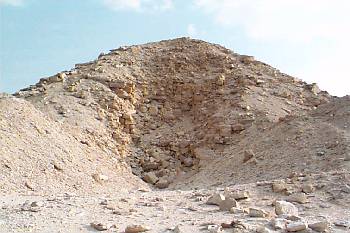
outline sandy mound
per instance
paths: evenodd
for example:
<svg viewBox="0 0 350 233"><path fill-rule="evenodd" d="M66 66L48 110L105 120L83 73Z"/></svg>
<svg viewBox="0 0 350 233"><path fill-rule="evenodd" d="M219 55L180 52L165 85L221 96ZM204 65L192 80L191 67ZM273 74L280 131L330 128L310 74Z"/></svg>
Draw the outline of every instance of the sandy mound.
<svg viewBox="0 0 350 233"><path fill-rule="evenodd" d="M0 101L0 165L1 169L0 178L0 188L2 192L21 192L31 190L41 193L70 192L84 193L101 192L105 190L114 191L115 187L129 189L142 185L140 181L124 166L109 154L95 148L88 147L84 142L77 139L63 130L60 123L55 122L51 120L27 101L9 96L1 96ZM104 182L107 182L110 184L101 189ZM103 180L108 178L108 181Z"/></svg>

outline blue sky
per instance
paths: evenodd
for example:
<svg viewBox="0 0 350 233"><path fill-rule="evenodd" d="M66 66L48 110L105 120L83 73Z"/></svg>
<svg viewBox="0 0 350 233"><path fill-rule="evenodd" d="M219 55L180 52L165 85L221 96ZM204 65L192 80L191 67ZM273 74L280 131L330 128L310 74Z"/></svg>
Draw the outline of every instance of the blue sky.
<svg viewBox="0 0 350 233"><path fill-rule="evenodd" d="M221 44L239 53L252 55L259 59L272 65L284 72L303 79L308 82L317 82L321 88L339 96L350 94L349 56L350 52L350 1L344 0L186 0L0 0L0 92L14 92L19 89L35 83L41 78L72 68L75 64L95 59L99 53L124 45L129 45L187 36Z"/></svg>

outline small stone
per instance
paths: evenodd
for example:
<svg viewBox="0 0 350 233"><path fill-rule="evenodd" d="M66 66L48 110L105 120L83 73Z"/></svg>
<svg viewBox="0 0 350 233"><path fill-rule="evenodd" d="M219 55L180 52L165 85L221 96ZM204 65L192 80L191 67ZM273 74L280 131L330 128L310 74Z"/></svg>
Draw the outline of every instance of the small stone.
<svg viewBox="0 0 350 233"><path fill-rule="evenodd" d="M108 176L100 174L93 174L92 176L95 181L99 183L103 183L101 182L106 181L108 180Z"/></svg>
<svg viewBox="0 0 350 233"><path fill-rule="evenodd" d="M283 192L287 190L287 186L285 182L283 181L276 181L272 183L272 188L273 192L278 193Z"/></svg>
<svg viewBox="0 0 350 233"><path fill-rule="evenodd" d="M222 227L218 225L208 225L208 227L207 228L210 233L220 233L222 229Z"/></svg>
<svg viewBox="0 0 350 233"><path fill-rule="evenodd" d="M149 110L150 115L155 116L159 115L158 114L158 110L157 106L152 106L154 105L150 106L148 110Z"/></svg>
<svg viewBox="0 0 350 233"><path fill-rule="evenodd" d="M31 190L34 190L33 186L30 182L26 181L25 184L26 187Z"/></svg>
<svg viewBox="0 0 350 233"><path fill-rule="evenodd" d="M321 203L318 205L322 208L329 208L332 206L327 203Z"/></svg>
<svg viewBox="0 0 350 233"><path fill-rule="evenodd" d="M324 156L325 154L325 152L323 151L319 151L315 154L317 154L317 156Z"/></svg>
<svg viewBox="0 0 350 233"><path fill-rule="evenodd" d="M267 228L264 226L258 226L256 229L256 233L270 233L271 231Z"/></svg>
<svg viewBox="0 0 350 233"><path fill-rule="evenodd" d="M160 189L164 189L168 187L169 185L169 181L163 178L161 178L155 185L156 187Z"/></svg>
<svg viewBox="0 0 350 233"><path fill-rule="evenodd" d="M145 172L149 172L149 171L158 169L160 165L158 162L146 162L142 164L142 167Z"/></svg>
<svg viewBox="0 0 350 233"><path fill-rule="evenodd" d="M43 204L44 203L35 201L31 203L30 206L35 208L40 207L44 206L43 205Z"/></svg>
<svg viewBox="0 0 350 233"><path fill-rule="evenodd" d="M233 224L231 223L221 223L221 227L224 229L233 228Z"/></svg>
<svg viewBox="0 0 350 233"><path fill-rule="evenodd" d="M310 224L308 224L308 227L315 231L320 232L326 232L330 225L329 222L325 221L319 221L321 222L317 222Z"/></svg>
<svg viewBox="0 0 350 233"><path fill-rule="evenodd" d="M295 193L293 194L286 199L291 202L296 202L302 204L304 204L308 202L308 201L307 197L305 193Z"/></svg>
<svg viewBox="0 0 350 233"><path fill-rule="evenodd" d="M296 206L289 202L285 201L276 201L275 204L275 213L278 215L288 214L289 215L298 215L298 210Z"/></svg>
<svg viewBox="0 0 350 233"><path fill-rule="evenodd" d="M254 62L255 60L256 59L252 56L244 55L240 55L240 61L245 64L249 64Z"/></svg>
<svg viewBox="0 0 350 233"><path fill-rule="evenodd" d="M289 232L296 232L305 230L307 227L306 223L302 222L293 222L286 225L286 230Z"/></svg>
<svg viewBox="0 0 350 233"><path fill-rule="evenodd" d="M193 159L189 157L190 158L185 158L183 162L184 164L184 166L188 167L192 167L193 165Z"/></svg>
<svg viewBox="0 0 350 233"><path fill-rule="evenodd" d="M303 221L303 218L300 217L295 215L290 215L286 214L284 215L280 215L280 217L285 218L286 220L295 221L293 222L298 221Z"/></svg>
<svg viewBox="0 0 350 233"><path fill-rule="evenodd" d="M335 222L334 221L334 225L339 227L350 228L350 222L343 220L339 220Z"/></svg>
<svg viewBox="0 0 350 233"><path fill-rule="evenodd" d="M236 200L229 198L225 198L225 200L221 201L219 205L221 211L231 211L229 210L233 207L237 207L238 203L237 204Z"/></svg>
<svg viewBox="0 0 350 233"><path fill-rule="evenodd" d="M216 194L212 195L207 201L206 204L211 205L217 205L219 206L221 202L225 200L225 196L221 194Z"/></svg>
<svg viewBox="0 0 350 233"><path fill-rule="evenodd" d="M69 86L68 85L67 90L69 92L76 92L77 90L77 86L73 84Z"/></svg>
<svg viewBox="0 0 350 233"><path fill-rule="evenodd" d="M235 214L240 214L244 213L244 210L238 207L233 207L230 209L230 213Z"/></svg>
<svg viewBox="0 0 350 233"><path fill-rule="evenodd" d="M154 172L149 172L145 174L143 178L145 182L152 184L155 184L158 180L158 179Z"/></svg>
<svg viewBox="0 0 350 233"><path fill-rule="evenodd" d="M147 111L147 107L143 105L143 106L140 107L140 112L145 113Z"/></svg>
<svg viewBox="0 0 350 233"><path fill-rule="evenodd" d="M219 75L216 80L216 84L220 86L224 85L225 81L225 76L223 75Z"/></svg>
<svg viewBox="0 0 350 233"><path fill-rule="evenodd" d="M261 209L255 208L249 208L248 212L250 217L260 217L262 218L267 216L268 214L267 212Z"/></svg>
<svg viewBox="0 0 350 233"><path fill-rule="evenodd" d="M111 227L106 225L105 224L96 222L92 222L91 224L90 222L90 226L99 231L105 231L109 229Z"/></svg>
<svg viewBox="0 0 350 233"><path fill-rule="evenodd" d="M123 113L122 117L125 121L126 124L133 124L134 120L134 119L131 113Z"/></svg>
<svg viewBox="0 0 350 233"><path fill-rule="evenodd" d="M43 204L42 202L35 202L37 201L31 202L27 201L22 205L21 209L22 211L37 212L41 211L41 206L42 208Z"/></svg>
<svg viewBox="0 0 350 233"><path fill-rule="evenodd" d="M241 132L241 131L245 130L245 126L241 124L234 124L236 125L232 125L231 129L232 127L232 132L235 133Z"/></svg>
<svg viewBox="0 0 350 233"><path fill-rule="evenodd" d="M126 91L122 89L118 89L116 93L118 97L125 99L131 98L130 97L130 96Z"/></svg>
<svg viewBox="0 0 350 233"><path fill-rule="evenodd" d="M182 233L182 232L179 225L175 227L172 231L175 233Z"/></svg>
<svg viewBox="0 0 350 233"><path fill-rule="evenodd" d="M236 199L234 200L239 200L248 199L250 197L250 193L247 191L235 191L231 193L231 198Z"/></svg>
<svg viewBox="0 0 350 233"><path fill-rule="evenodd" d="M56 169L58 171L62 171L63 169L62 165L59 163L55 161L56 162L53 162L54 169Z"/></svg>
<svg viewBox="0 0 350 233"><path fill-rule="evenodd" d="M58 79L62 81L65 81L67 79L67 75L65 73L61 72L59 73L58 74Z"/></svg>
<svg viewBox="0 0 350 233"><path fill-rule="evenodd" d="M287 219L280 218L276 218L271 221L271 225L273 226L275 230L280 230L284 229L287 221L285 220Z"/></svg>
<svg viewBox="0 0 350 233"><path fill-rule="evenodd" d="M253 151L251 150L247 150L243 152L245 153L244 154L243 163L245 163L252 159L255 155Z"/></svg>
<svg viewBox="0 0 350 233"><path fill-rule="evenodd" d="M303 184L302 187L301 186L303 192L306 193L311 193L315 191L315 187L311 184Z"/></svg>
<svg viewBox="0 0 350 233"><path fill-rule="evenodd" d="M134 233L145 232L151 230L147 227L142 225L131 225L127 227L126 226L125 233Z"/></svg>

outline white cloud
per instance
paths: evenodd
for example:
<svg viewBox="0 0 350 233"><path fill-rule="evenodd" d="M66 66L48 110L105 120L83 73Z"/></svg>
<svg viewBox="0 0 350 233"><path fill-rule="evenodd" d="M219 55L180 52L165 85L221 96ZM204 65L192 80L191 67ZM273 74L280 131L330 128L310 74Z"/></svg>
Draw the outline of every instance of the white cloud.
<svg viewBox="0 0 350 233"><path fill-rule="evenodd" d="M347 56L350 54L350 1L346 0L238 0L194 0L195 6L207 14L212 16L216 24L226 29L232 29L244 32L242 36L258 42L276 43L276 47L293 45L302 51L306 50L307 46L312 46L314 51L318 51L317 54L311 54L314 60L309 64L305 64L310 68L299 71L300 77L317 81L323 87L338 95L350 94L350 77L348 77L346 67L350 67L350 61Z"/></svg>
<svg viewBox="0 0 350 233"><path fill-rule="evenodd" d="M343 37L345 32L348 39L350 37L350 33L349 29L350 21L349 13L350 9L350 1L346 0L252 0L194 0L196 6L213 15L217 23L226 26L238 26L243 28L245 33L251 38L263 40L288 40L294 42L308 42L316 38L328 38Z"/></svg>
<svg viewBox="0 0 350 233"><path fill-rule="evenodd" d="M23 2L23 0L0 0L0 6L3 5L18 6L22 6Z"/></svg>
<svg viewBox="0 0 350 233"><path fill-rule="evenodd" d="M113 10L119 11L122 10L145 11L162 11L170 9L174 6L172 0L103 0L103 3L108 7Z"/></svg>
<svg viewBox="0 0 350 233"><path fill-rule="evenodd" d="M198 35L198 32L196 26L193 24L189 24L187 27L187 33L190 37L194 37Z"/></svg>
<svg viewBox="0 0 350 233"><path fill-rule="evenodd" d="M325 54L318 58L315 57L314 61L307 65L305 69L299 71L297 75L302 78L309 82L316 82L321 88L321 89L329 91L331 94L339 96L350 95L350 74L349 72L350 62L348 58L350 51L349 47L344 50L341 48L335 50L329 53Z"/></svg>

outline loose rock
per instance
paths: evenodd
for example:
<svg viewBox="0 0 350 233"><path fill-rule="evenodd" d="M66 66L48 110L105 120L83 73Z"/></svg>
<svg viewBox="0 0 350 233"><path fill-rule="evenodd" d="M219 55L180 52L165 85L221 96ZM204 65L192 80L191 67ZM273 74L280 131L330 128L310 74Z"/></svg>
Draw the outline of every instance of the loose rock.
<svg viewBox="0 0 350 233"><path fill-rule="evenodd" d="M162 189L167 188L169 185L169 181L163 178L161 178L155 185L157 188Z"/></svg>
<svg viewBox="0 0 350 233"><path fill-rule="evenodd" d="M125 232L126 233L134 233L145 232L151 230L147 227L142 225L133 225L126 227Z"/></svg>
<svg viewBox="0 0 350 233"><path fill-rule="evenodd" d="M272 189L275 193L279 193L287 190L287 186L285 182L283 181L276 181L272 183Z"/></svg>
<svg viewBox="0 0 350 233"><path fill-rule="evenodd" d="M264 226L260 226L256 228L256 233L270 233L271 231L267 228Z"/></svg>
<svg viewBox="0 0 350 233"><path fill-rule="evenodd" d="M320 232L326 232L328 229L330 225L329 222L325 221L319 221L321 222L317 222L310 224L308 224L308 227L315 231Z"/></svg>
<svg viewBox="0 0 350 233"><path fill-rule="evenodd" d="M296 206L289 202L285 201L276 201L275 204L275 213L278 215L288 214L289 215L298 215L298 210Z"/></svg>
<svg viewBox="0 0 350 233"><path fill-rule="evenodd" d="M221 201L219 205L220 209L220 210L225 211L231 211L229 210L233 207L237 207L238 204L237 203L234 199L228 198L227 200L225 197L225 200Z"/></svg>
<svg viewBox="0 0 350 233"><path fill-rule="evenodd" d="M225 196L221 194L216 194L212 195L207 201L206 204L211 205L217 205L219 206L221 202L225 200Z"/></svg>
<svg viewBox="0 0 350 233"><path fill-rule="evenodd" d="M280 218L276 218L271 221L271 225L273 226L275 230L280 230L284 229L287 221L285 220L287 219Z"/></svg>
<svg viewBox="0 0 350 233"><path fill-rule="evenodd" d="M145 174L143 180L144 178L144 181L151 184L155 184L158 180L158 178L155 174L154 172L149 172Z"/></svg>
<svg viewBox="0 0 350 233"><path fill-rule="evenodd" d="M209 225L207 228L210 233L220 233L222 231L222 227L218 225Z"/></svg>
<svg viewBox="0 0 350 233"><path fill-rule="evenodd" d="M311 193L315 191L315 187L311 184L303 184L302 187L301 186L303 192L307 193Z"/></svg>
<svg viewBox="0 0 350 233"><path fill-rule="evenodd" d="M249 216L252 217L262 217L260 218L266 217L268 213L265 211L261 209L255 208L249 208Z"/></svg>
<svg viewBox="0 0 350 233"><path fill-rule="evenodd" d="M240 200L247 199L251 196L250 195L248 191L242 191L238 190L230 192L231 191L225 190L224 194L225 198L231 198L236 200Z"/></svg>
<svg viewBox="0 0 350 233"><path fill-rule="evenodd" d="M245 153L244 154L243 163L245 163L252 159L255 155L253 151L251 150L247 150L243 152Z"/></svg>
<svg viewBox="0 0 350 233"><path fill-rule="evenodd" d="M304 230L308 227L307 226L304 222L293 222L286 225L286 230L289 232L296 232Z"/></svg>
<svg viewBox="0 0 350 233"><path fill-rule="evenodd" d="M302 204L304 204L308 202L308 201L307 197L305 193L295 193L293 194L286 199L291 202L296 202Z"/></svg>
<svg viewBox="0 0 350 233"><path fill-rule="evenodd" d="M95 222L93 222L89 225L95 229L99 231L105 231L109 229L111 227L106 225L106 224Z"/></svg>

